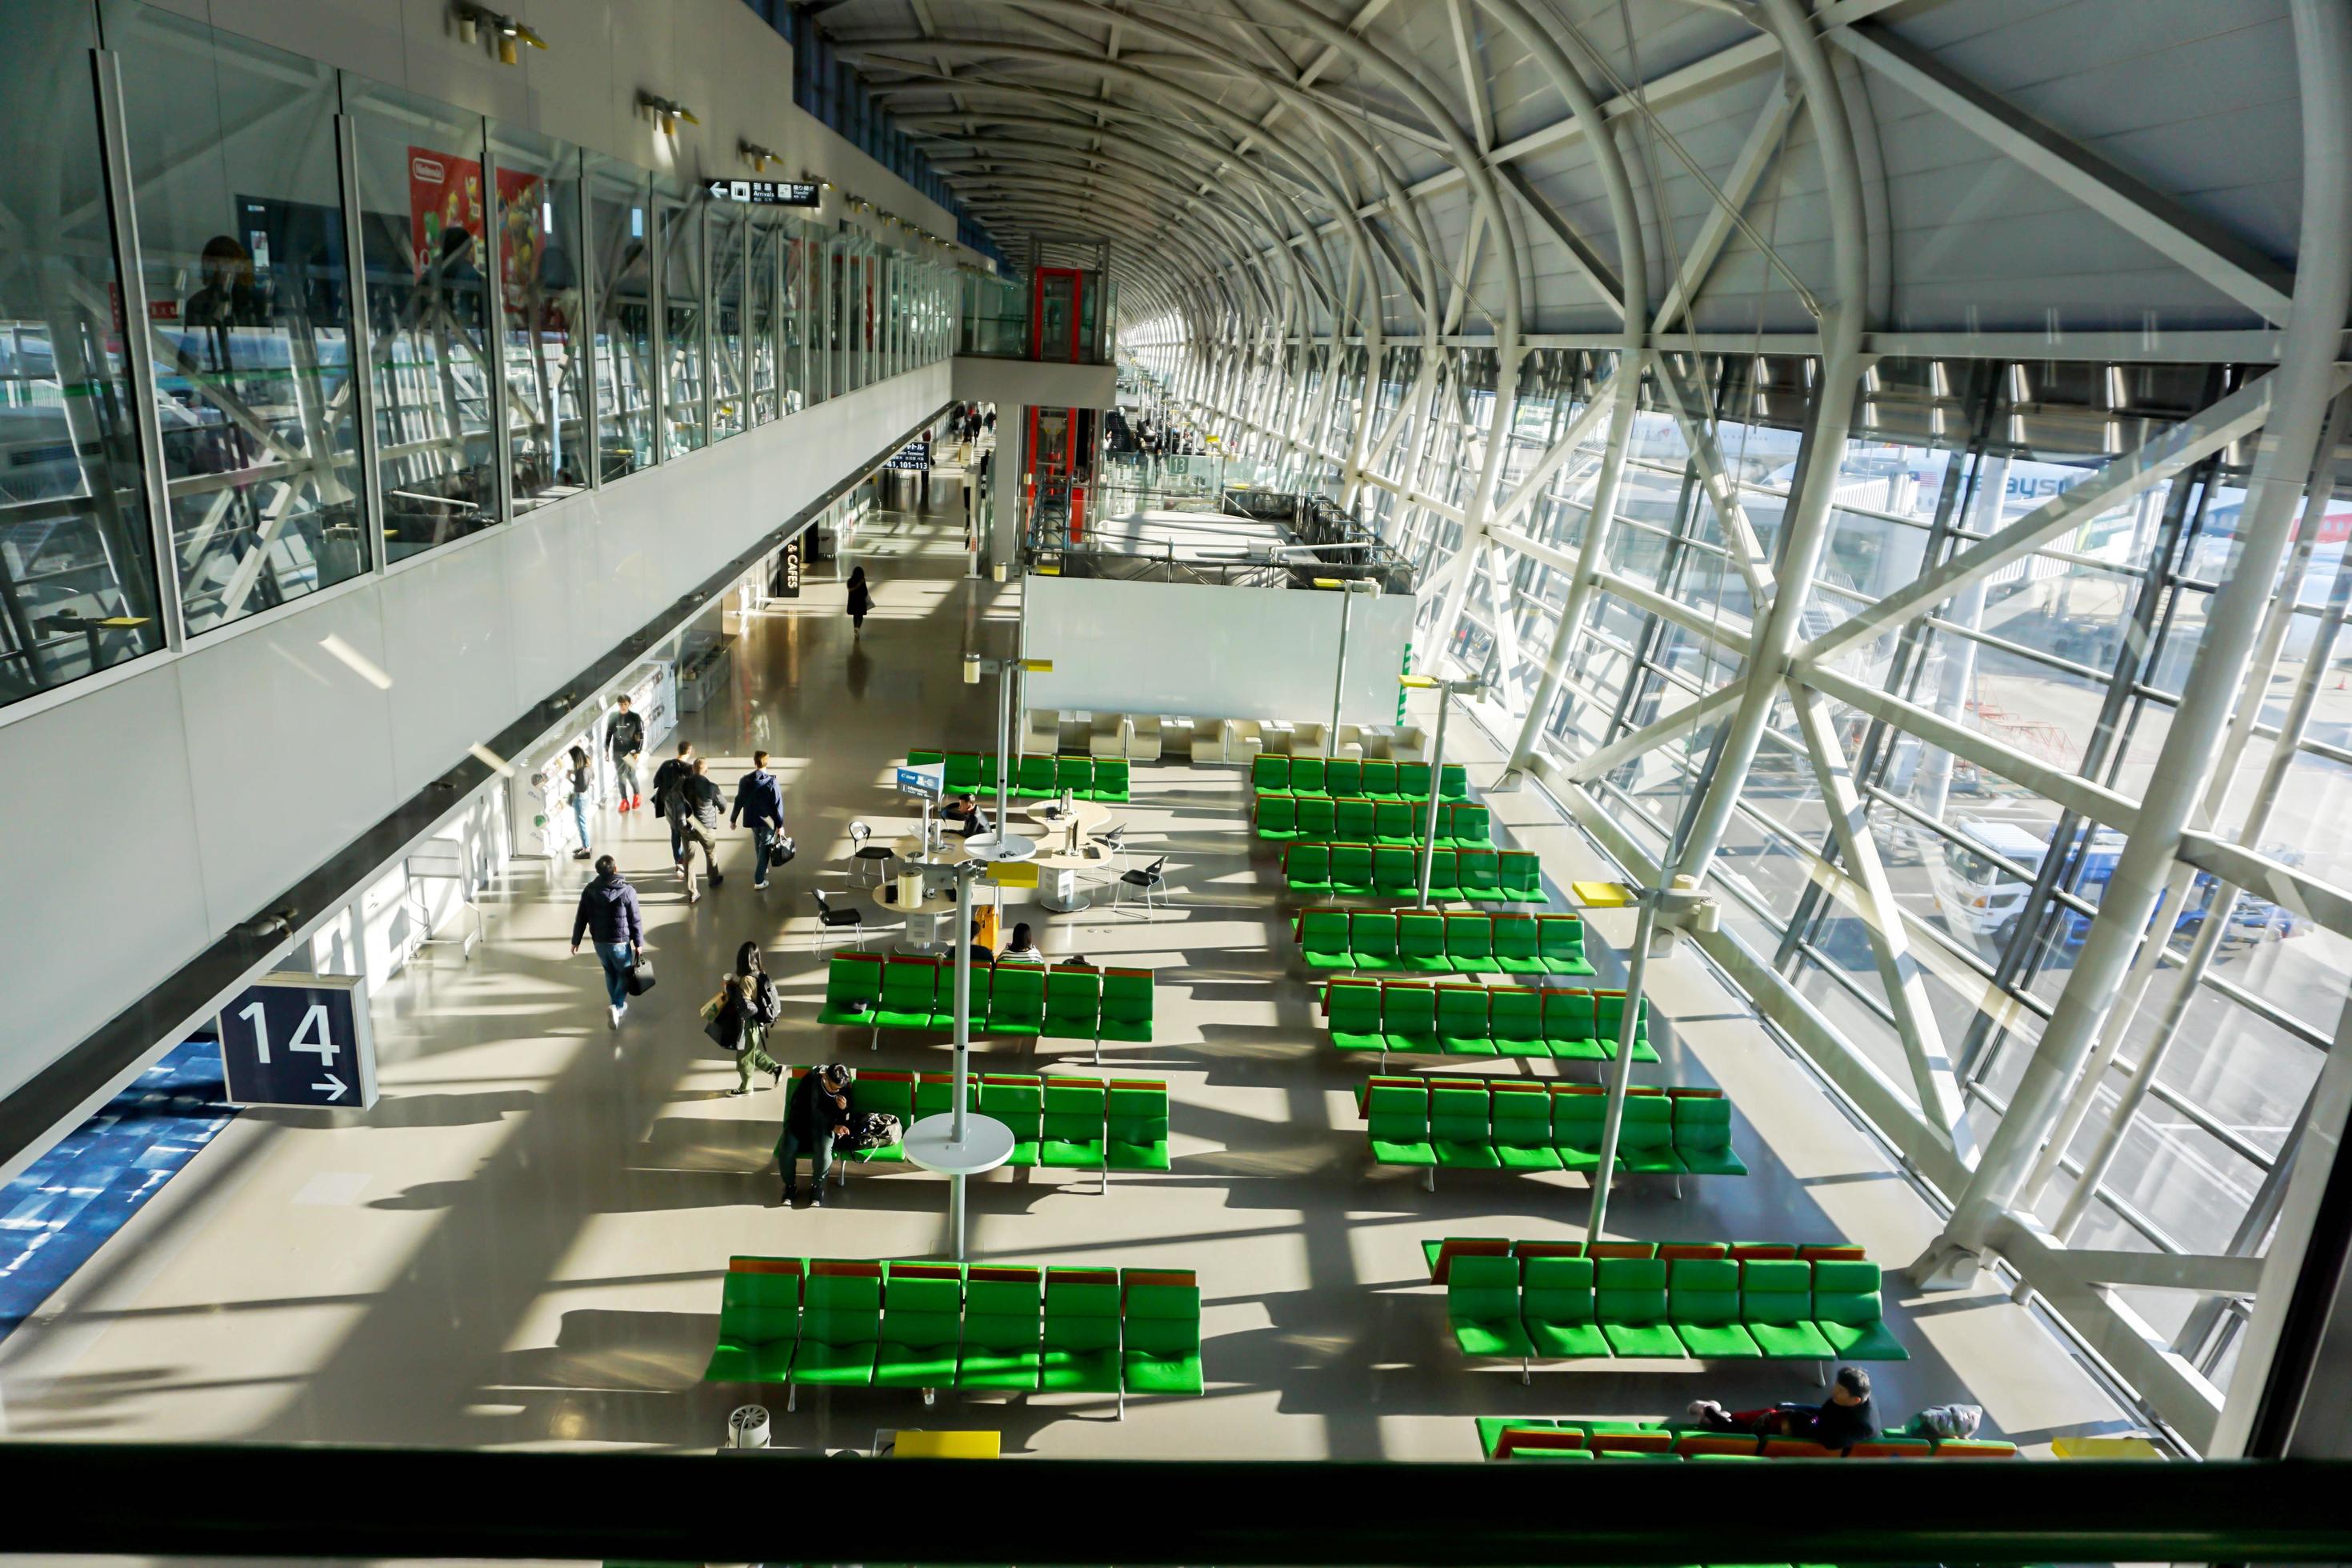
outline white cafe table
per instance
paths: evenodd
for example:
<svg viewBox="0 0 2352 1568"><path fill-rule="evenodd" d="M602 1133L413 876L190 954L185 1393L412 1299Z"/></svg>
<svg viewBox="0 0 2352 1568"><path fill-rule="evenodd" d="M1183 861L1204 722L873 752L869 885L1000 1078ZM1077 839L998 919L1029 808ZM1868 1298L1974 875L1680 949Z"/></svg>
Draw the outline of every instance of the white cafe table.
<svg viewBox="0 0 2352 1568"><path fill-rule="evenodd" d="M1050 851L1066 840L1066 830L1073 816L1080 826L1082 839L1111 822L1114 814L1108 805L1090 800L1074 800L1071 813L1066 816L1060 811L1058 800L1034 802L1024 808L1024 815L1045 832L1039 847L1041 852Z"/></svg>
<svg viewBox="0 0 2352 1568"><path fill-rule="evenodd" d="M917 953L952 952L952 944L940 941L938 932L940 918L953 912L958 901L951 892L934 892L910 907L895 900L896 885L895 878L872 891L877 907L882 913L898 915L907 921L907 939L902 946Z"/></svg>
<svg viewBox="0 0 2352 1568"><path fill-rule="evenodd" d="M1041 872L1036 897L1041 907L1055 912L1076 912L1089 908L1089 902L1078 890L1078 872L1110 865L1108 854L1087 854L1088 848L1100 848L1091 838L1082 837L1078 853L1041 853L1034 861ZM1061 841L1057 837L1053 842L1057 846Z"/></svg>
<svg viewBox="0 0 2352 1568"><path fill-rule="evenodd" d="M906 1160L919 1167L951 1176L950 1224L953 1258L961 1262L964 1258L965 1178L1001 1167L1009 1161L1016 1141L1011 1129L1004 1123L974 1111L966 1112L964 1136L961 1143L954 1139L954 1112L950 1110L923 1118L906 1130L901 1144Z"/></svg>

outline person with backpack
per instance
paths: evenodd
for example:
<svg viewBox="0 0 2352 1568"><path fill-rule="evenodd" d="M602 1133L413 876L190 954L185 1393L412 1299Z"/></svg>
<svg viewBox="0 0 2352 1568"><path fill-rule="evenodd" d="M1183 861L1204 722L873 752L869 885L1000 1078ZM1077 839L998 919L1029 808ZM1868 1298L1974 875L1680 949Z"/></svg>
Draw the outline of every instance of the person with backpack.
<svg viewBox="0 0 2352 1568"><path fill-rule="evenodd" d="M587 815L593 791L593 781L589 755L581 746L574 744L569 748L569 766L565 776L579 841L572 856L575 860L593 858Z"/></svg>
<svg viewBox="0 0 2352 1568"><path fill-rule="evenodd" d="M740 780L729 818L730 825L748 823L754 839L754 889L765 889L769 867L783 861L783 801L780 780L767 770L768 751L755 750L752 769Z"/></svg>
<svg viewBox="0 0 2352 1568"><path fill-rule="evenodd" d="M608 722L604 742L614 764L619 797L618 810L626 812L642 806L637 769L645 741L645 725L642 717L632 711L631 698L623 695L616 699L616 710Z"/></svg>
<svg viewBox="0 0 2352 1568"><path fill-rule="evenodd" d="M866 578L865 569L861 566L854 570L847 587L847 611L853 620L854 636L862 634L862 625L873 604L872 593Z"/></svg>
<svg viewBox="0 0 2352 1568"><path fill-rule="evenodd" d="M699 893L692 869L693 850L699 845L710 886L716 889L724 880L715 862L717 834L726 824L726 801L718 784L708 776L708 759L695 758L683 774L676 775L661 803L671 826L673 847L689 905L699 901Z"/></svg>
<svg viewBox="0 0 2352 1568"><path fill-rule="evenodd" d="M670 829L672 859L677 861L688 847L677 822L668 817L667 807L668 796L676 784L692 770L693 746L691 742L680 741L677 744L675 756L664 762L655 773L652 782L653 808L656 816L668 822Z"/></svg>
<svg viewBox="0 0 2352 1568"><path fill-rule="evenodd" d="M763 1050L766 1033L781 1014L781 996L772 978L765 972L758 943L748 941L740 945L733 972L723 977L720 992L702 1010L706 1035L734 1058L740 1082L730 1097L752 1093L754 1074L764 1073L780 1082L782 1068Z"/></svg>
<svg viewBox="0 0 2352 1568"><path fill-rule="evenodd" d="M835 1141L847 1131L849 1121L848 1090L856 1077L854 1070L836 1062L817 1068L798 1079L788 1100L775 1153L782 1176L782 1201L788 1205L796 1201L796 1162L804 1152L810 1161L814 1187L811 1206L822 1206L824 1180L832 1157Z"/></svg>
<svg viewBox="0 0 2352 1568"><path fill-rule="evenodd" d="M635 889L618 873L615 858L608 854L595 860L595 877L581 892L571 939L570 952L576 956L583 935L592 936L607 984L611 1026L617 1029L626 1011L631 992L628 982L641 957L645 931Z"/></svg>

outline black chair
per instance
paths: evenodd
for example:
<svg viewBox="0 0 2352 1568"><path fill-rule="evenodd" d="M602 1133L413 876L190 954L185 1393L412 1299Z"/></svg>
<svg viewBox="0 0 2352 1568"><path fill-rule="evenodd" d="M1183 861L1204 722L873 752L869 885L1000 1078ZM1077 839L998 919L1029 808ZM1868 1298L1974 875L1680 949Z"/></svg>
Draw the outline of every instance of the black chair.
<svg viewBox="0 0 2352 1568"><path fill-rule="evenodd" d="M1163 874L1166 858L1164 854L1148 866L1122 873L1114 885L1114 912L1124 912L1124 900L1128 889L1136 889L1143 900L1145 918L1150 918L1155 908L1153 901L1154 894L1166 895L1166 885Z"/></svg>
<svg viewBox="0 0 2352 1568"><path fill-rule="evenodd" d="M873 830L862 821L852 821L849 830L853 849L852 887L879 887L885 879L887 864L893 855L889 847L867 843Z"/></svg>
<svg viewBox="0 0 2352 1568"><path fill-rule="evenodd" d="M865 930L861 910L856 908L835 910L821 889L812 889L810 892L816 904L821 928L827 931L847 928L854 931L858 948L862 951Z"/></svg>
<svg viewBox="0 0 2352 1568"><path fill-rule="evenodd" d="M1112 882L1123 872L1125 853L1124 837L1128 826L1122 823L1113 826L1097 837L1095 840L1109 868L1105 874L1089 878L1090 882Z"/></svg>

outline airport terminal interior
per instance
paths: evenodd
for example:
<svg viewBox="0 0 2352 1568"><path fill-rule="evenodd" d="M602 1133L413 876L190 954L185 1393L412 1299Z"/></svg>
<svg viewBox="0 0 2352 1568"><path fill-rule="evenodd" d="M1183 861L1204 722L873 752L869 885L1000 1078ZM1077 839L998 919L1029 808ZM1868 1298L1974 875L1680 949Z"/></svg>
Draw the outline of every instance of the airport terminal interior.
<svg viewBox="0 0 2352 1568"><path fill-rule="evenodd" d="M0 1450L67 1484L113 1445L593 1455L1276 1462L1443 1465L1675 1461L1703 1514L1711 1459L1974 1466L1956 1520L2071 1474L2112 1505L2139 1466L2352 1458L2352 0L11 0L1 12L0 499ZM92 1515L68 1551L237 1550ZM1339 1560L1269 1536L1241 1558L1174 1523L1161 1562ZM1682 1538L1618 1542L1600 1561L1695 1562ZM257 1555L403 1556L325 1533ZM1026 1543L977 1527L964 1559L1019 1561Z"/></svg>

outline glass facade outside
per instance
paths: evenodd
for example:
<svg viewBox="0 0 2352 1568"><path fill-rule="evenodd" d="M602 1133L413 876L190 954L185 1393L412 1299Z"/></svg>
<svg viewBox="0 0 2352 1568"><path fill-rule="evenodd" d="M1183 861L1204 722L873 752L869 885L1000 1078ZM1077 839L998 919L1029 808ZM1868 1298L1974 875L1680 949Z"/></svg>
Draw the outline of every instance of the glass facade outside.
<svg viewBox="0 0 2352 1568"><path fill-rule="evenodd" d="M697 184L659 182L644 170L131 1L43 0L23 0L0 13L0 90L25 113L0 174L0 214L18 239L0 254L0 705L15 702L398 563L877 379L945 358L959 287L954 269L776 211L709 201ZM109 156L108 95L116 106L121 155Z"/></svg>
<svg viewBox="0 0 2352 1568"><path fill-rule="evenodd" d="M1978 1139L1998 1124L2089 930L2129 823L2036 785L2049 769L2130 804L2147 788L2219 584L2232 565L2253 447L2242 442L2122 502L2084 511L2054 538L1914 617L1841 648L1824 675L1900 701L1878 711L1827 701ZM1561 769L1696 702L1743 674L1754 605L1706 487L1708 460L1718 466L1761 552L1776 554L1821 369L1807 356L1660 355L1643 373L1601 574L1565 651L1555 647L1609 427L1601 417L1470 563L1453 656L1491 685L1499 737L1513 738L1557 656L1562 677L1537 727L1537 751ZM2352 969L2352 941L2301 913L2181 864L2149 934L2162 948L2143 1001L2099 1070L2084 1079L2021 1201L2072 1246L2200 1256L2262 1253ZM2079 484L2109 458L2194 417L2256 373L2229 366L1883 359L1866 374L1803 624L1814 637ZM1496 409L1492 351L1389 349L1372 375L1360 353L1320 342L1205 353L1171 332L1143 358L1159 379L1200 389L1192 408L1235 459L1273 470L1277 485L1337 494L1360 405L1370 399L1358 510L1436 580L1456 555ZM1776 706L1712 869L1734 937L1916 1108L1914 1070L1794 709ZM2335 601L2352 592L2352 496L2336 489L2276 589L2284 636L2216 830L2338 889L2352 887L2352 841L2334 827L2352 790ZM1707 777L1720 723L1706 722L1624 761L1584 787L1645 853L1661 856ZM1524 360L1497 497L1509 497L1620 372L1612 351L1541 349ZM2117 1296L2208 1381L2225 1384L2249 1303L2242 1299L2120 1286ZM1430 594L1417 642L1436 637L1444 595ZM1937 743L1946 725L1984 739L1962 755ZM2309 721L2280 735L2299 692L2315 702Z"/></svg>

